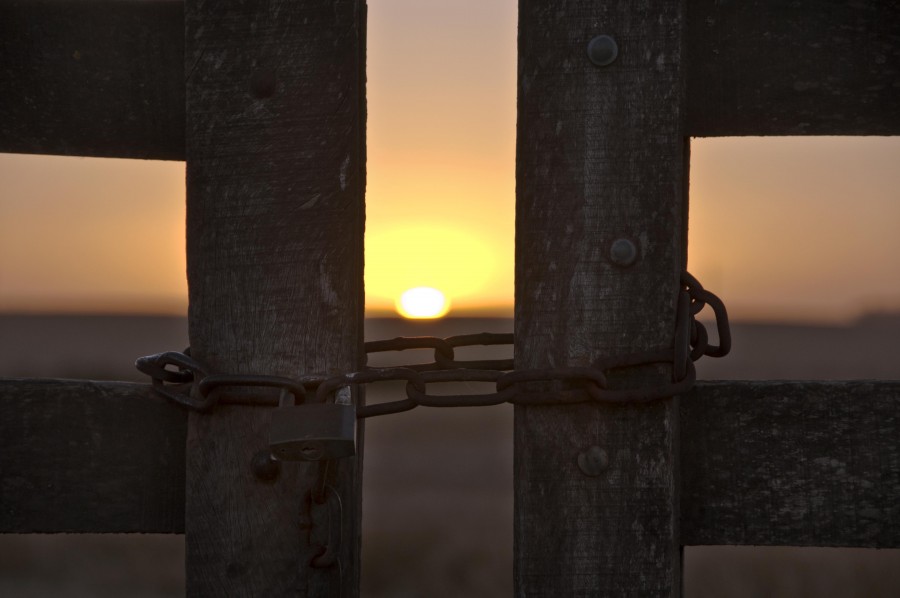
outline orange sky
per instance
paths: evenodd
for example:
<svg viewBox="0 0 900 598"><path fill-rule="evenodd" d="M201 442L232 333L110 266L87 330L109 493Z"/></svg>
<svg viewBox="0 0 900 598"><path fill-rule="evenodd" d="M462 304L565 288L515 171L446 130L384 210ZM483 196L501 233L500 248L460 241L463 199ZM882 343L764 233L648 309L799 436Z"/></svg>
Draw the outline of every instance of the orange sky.
<svg viewBox="0 0 900 598"><path fill-rule="evenodd" d="M443 289L453 301L452 316L479 313L512 315L513 286L516 2L369 0L368 84L367 301L372 314L391 310L398 295L409 287L427 285ZM711 289L723 296L735 316L825 320L849 318L871 308L900 308L900 138L747 138L694 141L692 151L690 243L690 269ZM0 155L0 311L129 311L185 313L184 244L184 163L9 155Z"/></svg>

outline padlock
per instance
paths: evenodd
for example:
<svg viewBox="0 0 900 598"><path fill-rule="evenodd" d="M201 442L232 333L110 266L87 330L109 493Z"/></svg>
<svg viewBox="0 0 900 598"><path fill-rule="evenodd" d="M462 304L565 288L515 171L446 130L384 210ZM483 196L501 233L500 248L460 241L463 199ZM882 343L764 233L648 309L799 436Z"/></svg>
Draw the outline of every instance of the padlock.
<svg viewBox="0 0 900 598"><path fill-rule="evenodd" d="M269 442L272 453L276 459L290 461L315 461L336 459L353 456L355 452L356 409L352 404L318 403L304 403L297 405L291 394L283 390L279 402L279 406L272 411Z"/></svg>

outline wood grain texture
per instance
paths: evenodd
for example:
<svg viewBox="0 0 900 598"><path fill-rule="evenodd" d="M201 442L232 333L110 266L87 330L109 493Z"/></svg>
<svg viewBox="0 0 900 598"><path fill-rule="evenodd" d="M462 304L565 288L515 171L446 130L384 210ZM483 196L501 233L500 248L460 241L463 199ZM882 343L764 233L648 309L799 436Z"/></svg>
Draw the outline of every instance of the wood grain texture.
<svg viewBox="0 0 900 598"><path fill-rule="evenodd" d="M183 160L184 156L183 2L176 0L79 0L3 0L0 4L0 126L0 151L9 152ZM900 7L891 0L870 0L858 2L802 0L759 0L736 2L693 0L688 1L688 103L686 131L689 136L792 135L895 135L900 133Z"/></svg>
<svg viewBox="0 0 900 598"><path fill-rule="evenodd" d="M214 371L295 376L314 373L331 374L358 369L362 352L364 168L363 5L356 0L266 1L195 1L186 3L187 146L189 326L192 354ZM225 406L209 414L191 414L188 438L186 520L189 595L317 596L356 593L358 585L359 483L358 459L341 460L338 487L344 504L341 580L337 569L312 569L307 566L318 551L310 542L309 492L319 471L316 464L285 463L275 484L259 483L249 470L253 454L267 446L270 410Z"/></svg>
<svg viewBox="0 0 900 598"><path fill-rule="evenodd" d="M175 0L132 1L124 0L0 0L0 115L0 152L181 160L184 155L183 3Z"/></svg>
<svg viewBox="0 0 900 598"><path fill-rule="evenodd" d="M681 398L682 538L685 545L722 545L856 546L900 549L900 454L895 443L900 434L900 382L753 382L700 382L692 393ZM103 532L183 533L185 411L151 394L148 385L114 382L0 379L0 531L6 533Z"/></svg>
<svg viewBox="0 0 900 598"><path fill-rule="evenodd" d="M726 544L900 548L900 382L752 382L702 383L681 402L682 452L682 535L684 544Z"/></svg>
<svg viewBox="0 0 900 598"><path fill-rule="evenodd" d="M684 262L683 207L684 134L683 129L682 2L674 1L647 4L580 0L563 4L522 0L519 9L516 259L516 368L588 365L600 357L671 345L679 274ZM515 413L515 590L519 596L606 595L679 595L681 570L677 487L678 423L676 406L671 401L638 407L517 407ZM587 60L587 42L600 33L617 39L620 54L612 65L600 69ZM609 454L608 474L587 478L577 467L577 456L594 444ZM631 268L614 267L609 258L610 245L620 237L636 244L640 258ZM671 374L652 370L630 374L619 384L655 383Z"/></svg>
<svg viewBox="0 0 900 598"><path fill-rule="evenodd" d="M182 533L184 528L184 460L187 419L184 411L151 393L149 385L118 382L42 379L1 379L0 388L0 533L104 532Z"/></svg>
<svg viewBox="0 0 900 598"><path fill-rule="evenodd" d="M851 2L844 0L753 0L749 1L689 0L687 131L693 136L794 135L900 135L900 4L894 0L866 0Z"/></svg>

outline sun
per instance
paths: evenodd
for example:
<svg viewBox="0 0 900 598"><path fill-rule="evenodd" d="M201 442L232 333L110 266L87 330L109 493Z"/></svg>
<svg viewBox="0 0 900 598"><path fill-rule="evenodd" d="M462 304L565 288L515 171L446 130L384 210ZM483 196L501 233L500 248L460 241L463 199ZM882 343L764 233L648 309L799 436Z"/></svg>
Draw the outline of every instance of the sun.
<svg viewBox="0 0 900 598"><path fill-rule="evenodd" d="M452 310L467 309L485 302L484 295L498 277L497 273L498 251L490 243L491 239L465 227L448 222L437 223L413 222L401 225L395 225L375 233L367 232L365 252L365 286L367 311L399 311L398 300L401 294L414 287L428 287L439 290L452 301Z"/></svg>
<svg viewBox="0 0 900 598"><path fill-rule="evenodd" d="M430 287L423 286L411 288L403 292L396 302L396 310L402 316L409 319L435 319L446 315L450 308L450 302L440 290Z"/></svg>

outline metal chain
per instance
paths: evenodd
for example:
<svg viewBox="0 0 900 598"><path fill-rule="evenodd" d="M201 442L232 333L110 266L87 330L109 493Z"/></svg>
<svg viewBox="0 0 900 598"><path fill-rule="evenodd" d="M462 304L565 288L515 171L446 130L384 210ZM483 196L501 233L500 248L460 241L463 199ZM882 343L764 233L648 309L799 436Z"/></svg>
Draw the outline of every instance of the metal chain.
<svg viewBox="0 0 900 598"><path fill-rule="evenodd" d="M297 378L263 375L212 374L186 350L182 353L166 352L137 359L135 367L151 377L155 393L196 411L206 411L223 402L265 406L286 405L290 395L297 406L309 402L346 402L340 390L355 384L401 381L406 383L404 399L355 407L357 419L402 412L419 406L442 407L476 407L509 403L523 405L560 405L593 401L609 403L647 402L685 393L693 386L697 374L693 363L702 356L721 357L730 352L731 338L725 306L717 296L706 290L686 271L681 277L673 347L601 359L589 366L515 370L513 359L457 360L455 348L514 344L514 334L479 333L442 338L430 337L405 337L364 343L367 355L427 348L434 351L433 362L391 367L372 367L336 376L307 375ZM343 530L343 510L336 484L335 460L326 459L319 462L318 480L309 495L309 543L319 548L309 565L316 568L336 569L340 580L342 575L339 557ZM656 385L624 389L610 387L608 374L614 370L661 364L673 366L671 380ZM438 395L428 393L428 386L450 382L477 382L494 384L496 391L482 394ZM695 318L708 304L714 311L719 345L711 345L706 327ZM250 386L255 392L233 392Z"/></svg>
<svg viewBox="0 0 900 598"><path fill-rule="evenodd" d="M592 401L615 403L651 401L686 393L696 380L695 361L704 356L721 357L730 352L731 338L726 308L716 295L704 289L696 278L684 271L678 299L673 347L600 359L588 367L562 367L539 369L515 370L513 359L456 360L455 348L514 344L513 334L481 333L440 338L432 337L405 337L364 343L367 354L415 349L434 349L434 362L391 367L370 367L336 376L309 375L296 378L262 375L212 374L188 353L169 352L138 358L135 367L151 377L154 390L160 395L194 410L205 411L222 402L275 407L285 393L293 395L297 405L307 401L326 402L341 388L355 384L369 384L388 381L406 381L405 399L356 407L357 418L363 418L402 412L419 406L442 407L465 407L490 406L505 403L529 405L559 405ZM610 388L608 377L609 371L658 364L672 365L672 379L657 385L626 389ZM495 392L483 394L446 395L428 394L428 385L448 382L483 382L495 384ZM710 344L707 328L695 317L708 305L713 309L719 345ZM222 388L259 387L274 389L269 392L246 393L226 395Z"/></svg>

